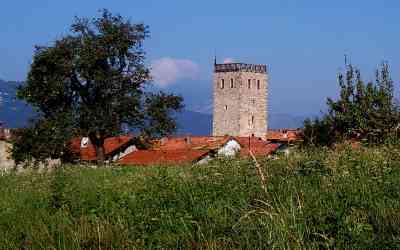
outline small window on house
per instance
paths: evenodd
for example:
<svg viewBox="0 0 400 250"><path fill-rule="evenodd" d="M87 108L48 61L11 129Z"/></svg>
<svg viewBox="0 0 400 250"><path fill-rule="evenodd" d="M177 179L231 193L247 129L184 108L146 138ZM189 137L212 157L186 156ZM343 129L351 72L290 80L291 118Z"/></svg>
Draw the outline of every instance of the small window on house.
<svg viewBox="0 0 400 250"><path fill-rule="evenodd" d="M251 104L254 105L255 105L255 99L251 99Z"/></svg>
<svg viewBox="0 0 400 250"><path fill-rule="evenodd" d="M231 84L231 88L234 88L234 81L235 80L231 79L230 84Z"/></svg>
<svg viewBox="0 0 400 250"><path fill-rule="evenodd" d="M248 89L252 88L251 87L251 79L248 79Z"/></svg>
<svg viewBox="0 0 400 250"><path fill-rule="evenodd" d="M260 89L260 80L257 80L257 89Z"/></svg>
<svg viewBox="0 0 400 250"><path fill-rule="evenodd" d="M226 104L225 106L225 110L228 110L228 106Z"/></svg>
<svg viewBox="0 0 400 250"><path fill-rule="evenodd" d="M224 89L224 79L221 79L220 86L221 89Z"/></svg>

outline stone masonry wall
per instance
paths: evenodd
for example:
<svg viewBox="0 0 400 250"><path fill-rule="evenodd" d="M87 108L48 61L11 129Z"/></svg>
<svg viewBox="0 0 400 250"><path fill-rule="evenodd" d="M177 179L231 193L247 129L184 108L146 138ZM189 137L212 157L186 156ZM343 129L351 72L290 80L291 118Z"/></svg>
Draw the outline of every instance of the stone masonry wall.
<svg viewBox="0 0 400 250"><path fill-rule="evenodd" d="M12 144L7 141L4 140L0 140L0 174L1 174L12 171L13 170L18 170L16 171L21 172L25 171L24 167L21 165L16 166L14 161L11 157L10 151L12 147ZM40 172L51 170L62 163L59 159L48 159L45 164L41 163L37 166L34 168Z"/></svg>
<svg viewBox="0 0 400 250"><path fill-rule="evenodd" d="M0 172L7 171L8 171L14 168L14 161L10 158L10 154L9 151L11 148L11 144L3 140L0 140Z"/></svg>
<svg viewBox="0 0 400 250"><path fill-rule="evenodd" d="M232 135L237 134L240 129L239 122L240 116L239 112L237 112L240 108L240 91L239 87L240 79L240 72L227 72L225 73L215 73L214 78L214 86L213 97L214 101L213 128L213 135L217 136ZM221 83L222 79L224 79L224 86L222 89ZM233 78L233 88L231 88L231 81Z"/></svg>
<svg viewBox="0 0 400 250"><path fill-rule="evenodd" d="M237 70L232 72L227 71L214 73L213 92L214 103L213 124L213 135L216 136L230 135L235 136L253 136L260 137L265 139L267 128L268 88L268 81L266 73ZM231 89L231 79L234 79L234 85ZM221 82L224 78L224 88L221 87ZM257 81L260 80L260 87L258 90ZM247 81L250 80L250 89Z"/></svg>

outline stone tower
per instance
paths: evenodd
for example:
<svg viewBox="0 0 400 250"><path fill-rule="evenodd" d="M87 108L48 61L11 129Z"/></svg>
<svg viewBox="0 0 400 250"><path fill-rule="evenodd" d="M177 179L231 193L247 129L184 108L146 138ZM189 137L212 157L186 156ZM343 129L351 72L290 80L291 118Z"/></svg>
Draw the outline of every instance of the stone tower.
<svg viewBox="0 0 400 250"><path fill-rule="evenodd" d="M226 135L247 137L252 136L260 137L265 139L267 130L267 110L268 104L267 100L268 92L268 88L267 69L266 65L262 65L235 63L218 64L215 63L214 67L213 88L214 112L213 110L213 136L222 136Z"/></svg>

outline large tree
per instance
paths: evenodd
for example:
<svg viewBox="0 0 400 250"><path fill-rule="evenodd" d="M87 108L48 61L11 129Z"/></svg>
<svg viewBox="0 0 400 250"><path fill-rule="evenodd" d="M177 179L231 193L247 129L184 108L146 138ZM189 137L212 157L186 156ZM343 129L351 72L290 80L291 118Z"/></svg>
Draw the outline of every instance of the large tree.
<svg viewBox="0 0 400 250"><path fill-rule="evenodd" d="M68 138L75 136L88 136L96 150L98 162L103 162L105 158L104 149L104 140L108 137L122 133L124 125L135 130L146 136L163 135L170 133L175 129L176 125L171 113L182 108L182 97L160 92L154 93L148 92L146 88L150 79L149 70L145 64L145 54L143 50L143 41L148 35L148 27L142 24L134 24L119 15L114 15L103 9L100 16L92 19L82 18L77 18L71 26L71 33L57 40L50 46L38 46L35 51L26 84L18 89L17 97L26 101L39 111L40 119L25 133L21 133L19 143L23 143L24 134L31 137L38 136L56 144L50 155L46 153L38 157L51 156L55 157L63 154L60 140L66 148ZM18 147L18 141L15 149L22 148L20 153L16 151L14 155L29 155L34 158L39 156L28 153L26 147ZM42 124L46 125L44 129L40 129ZM50 130L54 131L52 133L44 132Z"/></svg>

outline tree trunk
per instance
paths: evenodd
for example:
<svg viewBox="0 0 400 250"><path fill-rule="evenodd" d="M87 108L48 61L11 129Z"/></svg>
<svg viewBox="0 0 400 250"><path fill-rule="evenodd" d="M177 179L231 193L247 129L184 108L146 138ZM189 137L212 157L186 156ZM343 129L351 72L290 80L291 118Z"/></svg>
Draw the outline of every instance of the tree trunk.
<svg viewBox="0 0 400 250"><path fill-rule="evenodd" d="M96 153L96 160L98 165L100 165L104 164L105 158L104 139L104 137L99 134L101 133L89 133L89 138L91 142L95 149Z"/></svg>
<svg viewBox="0 0 400 250"><path fill-rule="evenodd" d="M96 152L97 164L99 165L103 165L105 160L105 154L104 145L99 145L98 147L96 144Z"/></svg>

